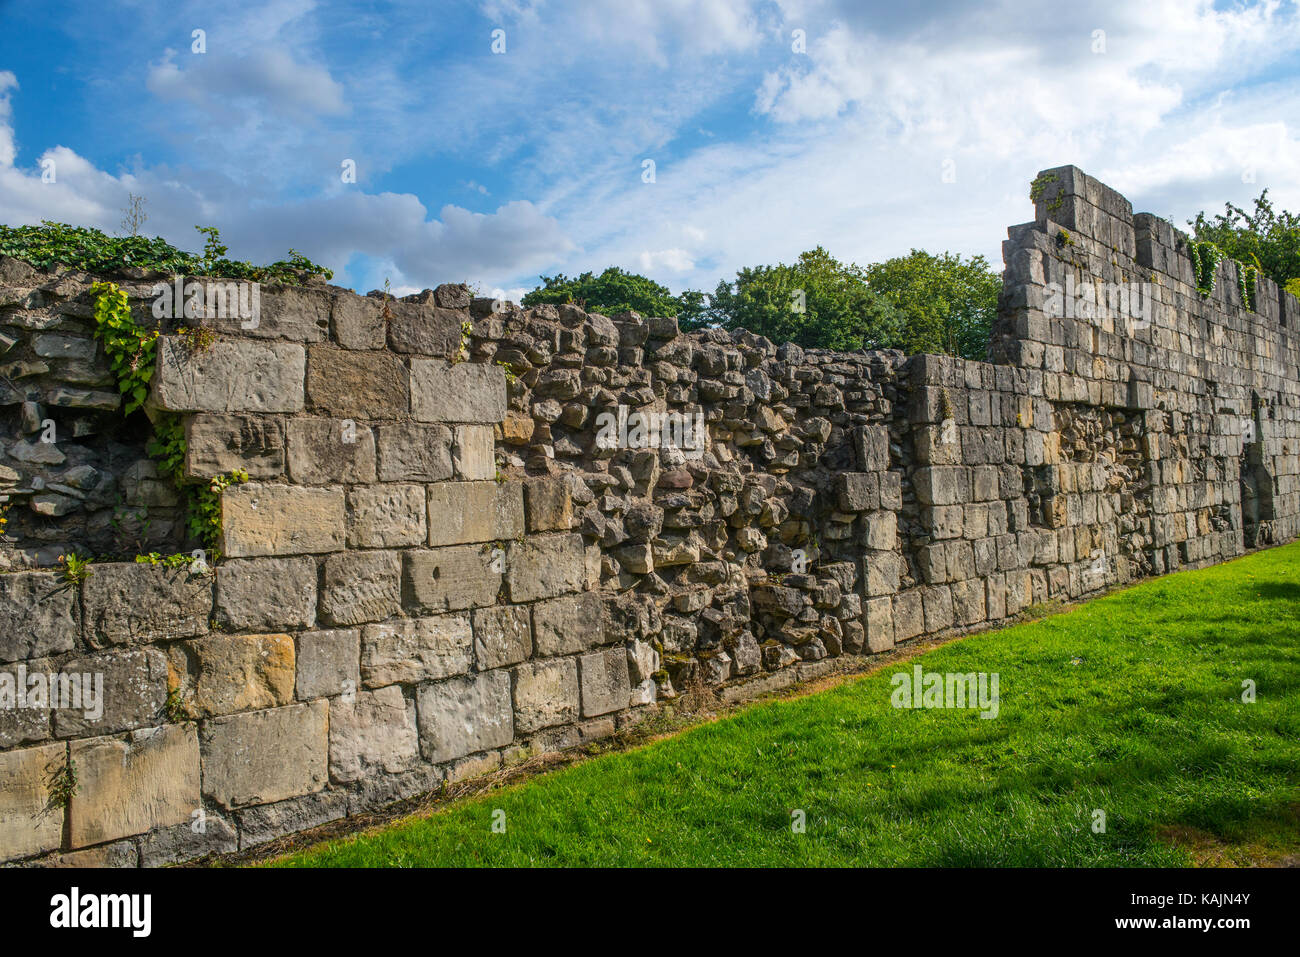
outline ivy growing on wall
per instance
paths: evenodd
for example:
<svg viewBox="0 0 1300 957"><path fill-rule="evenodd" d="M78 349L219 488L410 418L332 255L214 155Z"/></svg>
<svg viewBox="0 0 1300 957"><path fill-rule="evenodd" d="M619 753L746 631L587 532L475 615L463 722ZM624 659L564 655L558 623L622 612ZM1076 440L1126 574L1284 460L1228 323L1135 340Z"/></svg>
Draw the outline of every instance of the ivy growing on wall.
<svg viewBox="0 0 1300 957"><path fill-rule="evenodd" d="M129 414L144 405L156 367L158 330L144 328L134 318L125 292L113 282L93 283L95 336L103 343L108 360L125 400L124 413ZM145 450L157 462L159 473L174 484L184 505L189 533L201 542L212 562L218 557L221 526L221 494L228 486L248 481L248 473L241 468L196 484L185 476L186 441L183 422L177 414L152 409L151 418L154 434Z"/></svg>
<svg viewBox="0 0 1300 957"><path fill-rule="evenodd" d="M1194 242L1191 247L1192 260L1195 270L1196 285L1203 298L1209 297L1214 290L1217 279L1217 268L1223 257L1217 246L1209 242Z"/></svg>
<svg viewBox="0 0 1300 957"><path fill-rule="evenodd" d="M1258 277L1258 270L1255 266L1238 263L1238 282L1243 304L1251 311L1256 311L1256 285Z"/></svg>

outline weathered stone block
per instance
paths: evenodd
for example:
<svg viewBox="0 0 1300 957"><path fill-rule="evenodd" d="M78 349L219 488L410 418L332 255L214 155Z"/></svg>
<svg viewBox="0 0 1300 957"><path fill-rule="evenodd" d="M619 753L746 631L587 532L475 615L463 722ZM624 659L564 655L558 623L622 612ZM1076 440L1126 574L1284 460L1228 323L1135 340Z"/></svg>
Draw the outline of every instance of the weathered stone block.
<svg viewBox="0 0 1300 957"><path fill-rule="evenodd" d="M385 344L386 319L384 315L384 303L381 299L344 293L335 297L331 316L334 332L334 337L344 348L358 350L381 350Z"/></svg>
<svg viewBox="0 0 1300 957"><path fill-rule="evenodd" d="M533 649L533 641L529 607L498 605L490 607L477 609L472 614L475 661L477 669L481 671L517 663L531 656Z"/></svg>
<svg viewBox="0 0 1300 957"><path fill-rule="evenodd" d="M479 363L463 362L453 365L444 360L414 358L412 362L412 411L416 419L421 422L496 423L503 419L506 411L506 382L504 370L498 366Z"/></svg>
<svg viewBox="0 0 1300 957"><path fill-rule="evenodd" d="M497 468L493 432L491 427L484 425L456 425L454 431L455 440L453 458L456 476L466 481L492 480L496 478Z"/></svg>
<svg viewBox="0 0 1300 957"><path fill-rule="evenodd" d="M328 704L322 701L213 718L204 725L201 735L204 793L224 807L269 803L319 790L327 784L328 736Z"/></svg>
<svg viewBox="0 0 1300 957"><path fill-rule="evenodd" d="M314 626L316 617L317 595L317 563L310 557L286 558L233 559L220 564L217 576L216 617L225 629L266 632Z"/></svg>
<svg viewBox="0 0 1300 957"><path fill-rule="evenodd" d="M53 711L55 732L59 737L82 737L156 725L161 721L168 690L168 674L166 656L156 648L120 651L69 660L60 668L59 707Z"/></svg>
<svg viewBox="0 0 1300 957"><path fill-rule="evenodd" d="M461 349L462 324L470 319L467 310L444 309L430 304L396 300L389 304L391 316L388 322L388 343L395 352L435 356L455 355Z"/></svg>
<svg viewBox="0 0 1300 957"><path fill-rule="evenodd" d="M332 701L330 707L330 773L333 780L340 782L353 782L378 769L386 773L402 772L419 758L419 747L414 703L408 703L397 685L392 685L373 692L364 691Z"/></svg>
<svg viewBox="0 0 1300 957"><path fill-rule="evenodd" d="M199 818L192 817L185 823L152 831L140 839L140 867L159 867L213 855L233 853L238 850L238 836L230 823L220 816L205 809Z"/></svg>
<svg viewBox="0 0 1300 957"><path fill-rule="evenodd" d="M51 737L51 713L47 698L25 699L20 708L19 694L21 689L30 689L30 676L34 674L47 675L58 672L57 666L49 659L32 659L0 666L0 750L41 742Z"/></svg>
<svg viewBox="0 0 1300 957"><path fill-rule="evenodd" d="M603 604L598 594L593 591L538 602L533 607L533 617L536 653L541 656L574 654L585 651L604 643Z"/></svg>
<svg viewBox="0 0 1300 957"><path fill-rule="evenodd" d="M270 635L214 635L201 639L179 643L169 648L173 687L177 690L182 705L190 716L200 718L246 710L272 708L292 702L295 676L294 643L287 634Z"/></svg>
<svg viewBox="0 0 1300 957"><path fill-rule="evenodd" d="M573 520L572 497L568 486L564 481L554 478L529 479L525 484L528 532L565 531L571 530Z"/></svg>
<svg viewBox="0 0 1300 957"><path fill-rule="evenodd" d="M332 296L328 288L296 285L266 284L261 287L259 294L260 310L255 324L246 317L242 320L233 318L216 326L217 330L254 337L281 338L304 342L317 342L328 336Z"/></svg>
<svg viewBox="0 0 1300 957"><path fill-rule="evenodd" d="M921 592L917 589L911 589L896 595L893 599L894 638L896 642L907 640L924 633L925 627Z"/></svg>
<svg viewBox="0 0 1300 957"><path fill-rule="evenodd" d="M346 816L348 809L348 793L340 789L313 793L278 802L243 808L235 812L239 827L241 851L286 835L322 825Z"/></svg>
<svg viewBox="0 0 1300 957"><path fill-rule="evenodd" d="M362 486L351 488L348 493L348 516L347 533L349 546L354 548L395 547L423 544L426 536L426 505L424 487L419 485L384 484L372 486Z"/></svg>
<svg viewBox="0 0 1300 957"><path fill-rule="evenodd" d="M511 602L524 602L583 590L587 575L585 550L581 534L538 536L510 546L507 557L506 580Z"/></svg>
<svg viewBox="0 0 1300 957"><path fill-rule="evenodd" d="M295 484L316 485L335 483L373 483L376 479L376 460L374 436L369 426L352 419L301 417L288 420L288 472Z"/></svg>
<svg viewBox="0 0 1300 957"><path fill-rule="evenodd" d="M340 488L306 488L284 485L251 483L228 487L222 495L222 550L228 557L247 557L322 553L343 550L345 527L344 491Z"/></svg>
<svg viewBox="0 0 1300 957"><path fill-rule="evenodd" d="M424 551L409 551L404 553L404 569L403 586L405 600L414 608L423 612L455 611L495 604L502 582L501 568L506 556L487 544L447 547Z"/></svg>
<svg viewBox="0 0 1300 957"><path fill-rule="evenodd" d="M401 559L398 553L388 551L340 552L325 561L321 608L324 623L335 625L350 625L381 621L401 613Z"/></svg>
<svg viewBox="0 0 1300 957"><path fill-rule="evenodd" d="M576 660L571 657L553 660L525 662L514 669L515 727L519 733L525 734L547 727L576 721L579 715L579 678Z"/></svg>
<svg viewBox="0 0 1300 957"><path fill-rule="evenodd" d="M81 628L76 586L63 581L52 572L27 572L0 575L0 661L6 662L52 655L72 650Z"/></svg>
<svg viewBox="0 0 1300 957"><path fill-rule="evenodd" d="M279 419L259 416L200 414L185 417L186 445L185 474L190 478L207 479L238 469L244 469L252 480L276 478L285 471L285 441L283 425Z"/></svg>
<svg viewBox="0 0 1300 957"><path fill-rule="evenodd" d="M869 473L886 471L889 467L889 431L887 426L861 426L854 433L855 445L860 471Z"/></svg>
<svg viewBox="0 0 1300 957"><path fill-rule="evenodd" d="M304 384L305 350L300 343L262 342L241 338L219 338L204 351L193 350L182 337L164 336L158 339L157 366L153 381L153 401L161 408L172 411L294 413L304 408Z"/></svg>
<svg viewBox="0 0 1300 957"><path fill-rule="evenodd" d="M428 544L434 546L496 541L509 541L521 537L524 532L523 485L517 482L445 482L428 486Z"/></svg>
<svg viewBox="0 0 1300 957"><path fill-rule="evenodd" d="M438 482L451 478L453 473L451 450L452 432L447 427L440 425L425 425L403 422L378 426L379 480L383 482L413 481Z"/></svg>
<svg viewBox="0 0 1300 957"><path fill-rule="evenodd" d="M432 763L441 763L475 752L505 746L513 740L514 730L510 675L505 670L497 670L468 677L456 678L421 686L417 694L417 711L422 753Z"/></svg>
<svg viewBox="0 0 1300 957"><path fill-rule="evenodd" d="M356 418L392 418L408 412L410 400L409 373L400 358L384 351L372 352L349 351L322 344L310 348L306 372L306 398L311 408L323 414Z"/></svg>
<svg viewBox="0 0 1300 957"><path fill-rule="evenodd" d="M878 653L894 648L895 636L893 616L893 599L887 596L869 599L864 602L863 622L865 629L865 636L868 649L871 653Z"/></svg>
<svg viewBox="0 0 1300 957"><path fill-rule="evenodd" d="M837 475L838 505L840 510L846 512L860 512L879 508L879 479L875 474L858 472L848 472Z"/></svg>
<svg viewBox="0 0 1300 957"><path fill-rule="evenodd" d="M145 832L155 827L166 827L190 822L192 812L200 809L200 764L198 738L194 725L167 725L133 732L123 737L102 737L73 741L70 755L78 771L78 789L68 806L69 842L75 849Z"/></svg>
<svg viewBox="0 0 1300 957"><path fill-rule="evenodd" d="M949 505L963 503L970 500L970 470L962 467L934 466L917 469L913 481L918 501L924 505Z"/></svg>
<svg viewBox="0 0 1300 957"><path fill-rule="evenodd" d="M206 633L213 608L212 573L194 574L187 568L170 568L160 565L113 563L94 566L83 586L83 606L86 639L93 648L133 642L163 641Z"/></svg>
<svg viewBox="0 0 1300 957"><path fill-rule="evenodd" d="M297 636L296 673L296 697L301 700L338 695L356 691L360 686L360 630L355 628L307 632Z"/></svg>
<svg viewBox="0 0 1300 957"><path fill-rule="evenodd" d="M64 820L64 810L50 808L53 785L66 765L64 743L58 743L14 751L0 752L0 826L0 861L13 860L57 849L61 844Z"/></svg>
<svg viewBox="0 0 1300 957"><path fill-rule="evenodd" d="M584 717L592 717L627 708L631 691L626 650L622 646L579 657L581 684L582 713Z"/></svg>
<svg viewBox="0 0 1300 957"><path fill-rule="evenodd" d="M362 636L361 672L365 687L375 688L393 684L410 684L464 674L469 671L472 661L473 640L470 620L467 615L445 615L433 617L406 619L365 626Z"/></svg>

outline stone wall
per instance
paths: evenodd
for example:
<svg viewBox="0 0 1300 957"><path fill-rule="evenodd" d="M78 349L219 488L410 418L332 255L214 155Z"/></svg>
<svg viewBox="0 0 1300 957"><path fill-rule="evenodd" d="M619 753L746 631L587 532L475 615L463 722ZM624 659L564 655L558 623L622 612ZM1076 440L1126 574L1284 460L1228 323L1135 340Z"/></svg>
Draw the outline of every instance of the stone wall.
<svg viewBox="0 0 1300 957"><path fill-rule="evenodd" d="M207 349L171 334L161 340L151 408L185 415L188 475L200 480L243 467L251 479L223 494L222 557L212 572L103 560L76 584L49 568L52 551L76 545L111 557L104 517L115 501L160 515L156 541L187 549L172 496L143 451L148 427L121 419L89 330L90 277L0 262L0 348L7 348L3 478L15 503L0 584L0 670L103 676L103 714L35 707L0 712L0 860L151 865L246 847L532 756L608 735L683 691L721 685L725 701L817 674L841 656L879 653L914 638L988 626L1052 599L1072 600L1139 577L1222 560L1252 546L1294 539L1300 519L1297 301L1261 278L1253 311L1244 307L1231 262L1208 299L1196 291L1185 237L1070 166L1040 176L1036 221L1009 230L1004 291L989 363L885 352L829 353L716 330L682 335L673 319L590 315L574 305L523 310L447 286L394 302L318 284L265 290L257 329L219 322ZM1057 291L1137 283L1151 287L1153 307L1139 317L1058 308ZM695 449L638 443L633 413L701 415L706 442ZM156 277L139 272L118 277L143 318ZM61 440L41 444L32 423L54 416ZM607 440L621 406L632 434ZM72 766L78 789L64 801L58 784Z"/></svg>

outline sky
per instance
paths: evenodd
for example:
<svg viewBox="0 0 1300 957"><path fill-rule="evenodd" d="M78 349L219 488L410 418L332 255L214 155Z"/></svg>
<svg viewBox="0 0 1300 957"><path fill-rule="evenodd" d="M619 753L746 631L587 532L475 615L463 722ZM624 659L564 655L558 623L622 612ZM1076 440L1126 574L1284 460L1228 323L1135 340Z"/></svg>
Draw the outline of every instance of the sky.
<svg viewBox="0 0 1300 957"><path fill-rule="evenodd" d="M1033 219L1028 187L1038 170L1073 163L1175 225L1231 202L1248 206L1264 187L1280 207L1300 211L1300 16L1296 2L1222 3L1170 0L1101 2L881 3L840 0L488 0L479 3L193 2L0 2L0 223L69 222L119 234L130 193L145 197L145 232L197 252L203 245L194 225L216 225L233 258L269 263L293 249L335 270L334 282L363 292L389 284L399 295L460 280L515 300L544 276L621 266L679 290L712 288L743 266L790 261L819 243L841 260L866 264L919 249L983 255L998 269L1007 226Z"/></svg>

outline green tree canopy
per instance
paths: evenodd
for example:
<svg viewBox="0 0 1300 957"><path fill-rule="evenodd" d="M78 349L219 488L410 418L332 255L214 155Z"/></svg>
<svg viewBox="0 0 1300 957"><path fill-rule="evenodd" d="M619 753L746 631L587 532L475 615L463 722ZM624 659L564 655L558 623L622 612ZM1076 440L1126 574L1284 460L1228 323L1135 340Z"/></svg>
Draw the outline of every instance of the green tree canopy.
<svg viewBox="0 0 1300 957"><path fill-rule="evenodd" d="M646 277L611 266L598 276L588 271L572 279L561 274L551 277L541 276L543 284L525 295L520 303L526 307L542 304L576 304L589 311L610 315L629 310L648 316L677 316L684 311L689 315L702 310L703 293L688 291L675 297L668 288Z"/></svg>
<svg viewBox="0 0 1300 957"><path fill-rule="evenodd" d="M909 353L949 354L984 361L1002 282L1000 274L990 270L986 259L979 255L965 259L957 254L945 253L937 255L914 249L909 254L869 266L866 272L871 289L888 300L903 315L902 332L898 347Z"/></svg>
<svg viewBox="0 0 1300 957"><path fill-rule="evenodd" d="M795 263L740 269L734 282L719 282L706 314L696 317L695 325L713 324L729 330L744 328L778 342L792 342L801 346L846 350L861 348L888 348L898 343L900 335L900 316L889 304L869 288L865 271L855 264L842 264L820 246L801 254Z"/></svg>
<svg viewBox="0 0 1300 957"><path fill-rule="evenodd" d="M1194 229L1196 241L1211 242L1225 255L1248 265L1253 265L1270 278L1300 296L1300 216L1286 211L1275 211L1266 188L1254 202L1254 210L1252 214L1231 203L1225 203L1225 212L1210 218L1202 211L1189 223Z"/></svg>

